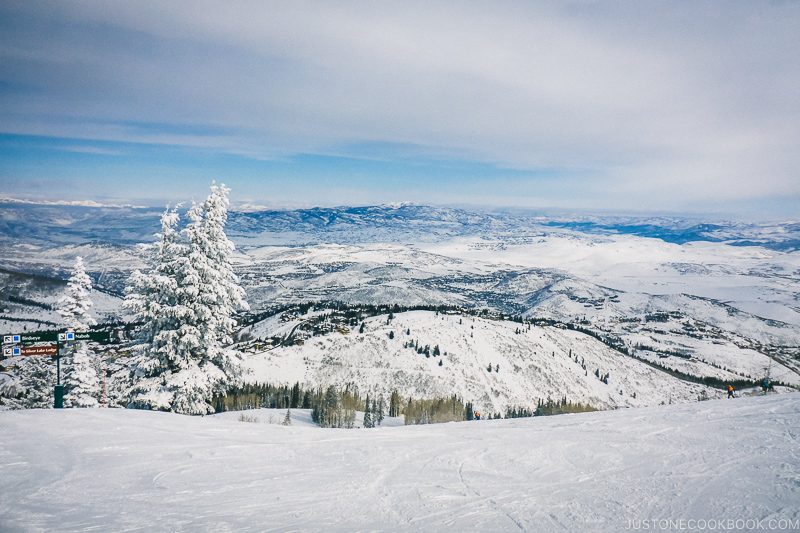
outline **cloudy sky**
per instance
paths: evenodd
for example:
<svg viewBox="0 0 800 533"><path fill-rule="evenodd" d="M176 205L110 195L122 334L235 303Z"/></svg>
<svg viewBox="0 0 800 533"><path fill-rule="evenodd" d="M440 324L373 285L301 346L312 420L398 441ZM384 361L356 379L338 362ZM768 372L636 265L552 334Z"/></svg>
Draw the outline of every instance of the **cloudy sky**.
<svg viewBox="0 0 800 533"><path fill-rule="evenodd" d="M800 1L714 2L279 2L1 2L0 7L0 194L30 198L107 199L157 203L201 194L213 178L230 184L236 200L269 205L361 204L394 201L452 204L800 214Z"/></svg>

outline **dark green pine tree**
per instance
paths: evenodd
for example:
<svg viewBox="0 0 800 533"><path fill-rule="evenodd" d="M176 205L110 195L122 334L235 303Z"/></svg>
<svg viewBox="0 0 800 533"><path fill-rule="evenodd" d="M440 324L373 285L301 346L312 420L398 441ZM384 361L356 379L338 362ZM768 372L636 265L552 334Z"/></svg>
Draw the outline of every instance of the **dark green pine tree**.
<svg viewBox="0 0 800 533"><path fill-rule="evenodd" d="M325 393L324 399L320 408L319 422L322 427L334 427L338 422L339 395L335 387L331 385L328 388Z"/></svg>
<svg viewBox="0 0 800 533"><path fill-rule="evenodd" d="M391 394L390 398L389 407L389 417L395 417L399 416L400 412L400 407L401 401L399 393L395 389Z"/></svg>
<svg viewBox="0 0 800 533"><path fill-rule="evenodd" d="M379 425L381 425L384 419L385 403L383 394L380 394L377 404L373 410L374 414L375 422Z"/></svg>
<svg viewBox="0 0 800 533"><path fill-rule="evenodd" d="M291 408L299 408L301 400L301 394L299 382L296 382L291 391L290 405L288 406Z"/></svg>
<svg viewBox="0 0 800 533"><path fill-rule="evenodd" d="M371 428L375 426L372 419L371 406L369 395L367 395L365 403L365 408L363 420L363 428Z"/></svg>

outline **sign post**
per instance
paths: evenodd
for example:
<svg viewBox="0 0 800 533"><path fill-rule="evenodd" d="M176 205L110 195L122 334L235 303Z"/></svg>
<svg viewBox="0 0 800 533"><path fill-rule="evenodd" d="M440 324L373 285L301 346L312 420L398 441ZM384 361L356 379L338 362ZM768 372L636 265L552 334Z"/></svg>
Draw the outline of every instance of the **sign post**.
<svg viewBox="0 0 800 533"><path fill-rule="evenodd" d="M64 386L61 381L61 367L60 362L65 344L77 341L87 341L107 343L112 339L109 331L79 331L67 330L62 332L48 332L24 334L2 335L3 355L7 357L24 356L51 356L55 358L57 370L57 382L54 388L54 407L58 409L63 408L64 400Z"/></svg>
<svg viewBox="0 0 800 533"><path fill-rule="evenodd" d="M57 374L57 382L54 388L54 408L59 409L63 408L64 392L64 388L61 382L61 367L60 369L61 351L62 343L57 340L56 347L57 345L55 360L56 358Z"/></svg>

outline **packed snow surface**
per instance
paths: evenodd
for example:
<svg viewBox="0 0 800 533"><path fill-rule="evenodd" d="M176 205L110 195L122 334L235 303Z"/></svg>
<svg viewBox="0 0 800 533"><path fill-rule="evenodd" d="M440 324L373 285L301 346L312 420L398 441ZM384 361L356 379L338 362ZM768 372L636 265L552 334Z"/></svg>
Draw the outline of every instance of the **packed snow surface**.
<svg viewBox="0 0 800 533"><path fill-rule="evenodd" d="M624 531L634 520L781 520L796 524L800 519L800 393L770 396L541 418L352 430L342 430L249 423L215 417L196 418L156 412L99 409L0 412L0 531L64 530L135 531L393 530L404 531Z"/></svg>

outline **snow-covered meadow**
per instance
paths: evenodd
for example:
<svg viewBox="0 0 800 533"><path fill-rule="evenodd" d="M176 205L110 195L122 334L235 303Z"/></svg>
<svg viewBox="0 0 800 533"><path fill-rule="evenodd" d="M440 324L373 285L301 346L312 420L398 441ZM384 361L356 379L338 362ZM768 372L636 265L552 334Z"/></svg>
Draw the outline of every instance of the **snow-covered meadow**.
<svg viewBox="0 0 800 533"><path fill-rule="evenodd" d="M0 531L263 531L267 530L498 531L624 531L648 521L736 521L796 525L800 518L800 393L539 418L348 430L240 422L229 416L191 417L165 413L110 409L0 411Z"/></svg>

